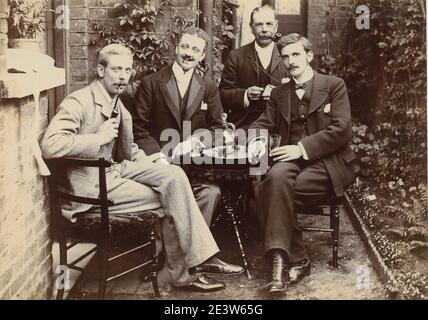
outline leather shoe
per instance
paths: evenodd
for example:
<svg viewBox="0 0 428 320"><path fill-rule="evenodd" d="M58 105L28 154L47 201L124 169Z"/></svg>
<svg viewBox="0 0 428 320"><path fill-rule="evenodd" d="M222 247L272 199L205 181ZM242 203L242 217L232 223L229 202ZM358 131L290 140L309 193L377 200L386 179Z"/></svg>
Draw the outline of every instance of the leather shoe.
<svg viewBox="0 0 428 320"><path fill-rule="evenodd" d="M217 291L225 289L226 286L224 282L221 282L211 278L204 275L201 275L194 281L184 286L175 287L184 290L194 291L205 292L210 292Z"/></svg>
<svg viewBox="0 0 428 320"><path fill-rule="evenodd" d="M272 250L272 268L271 281L264 286L268 293L271 294L281 293L287 290L287 287L284 282L283 275L284 259L281 250Z"/></svg>
<svg viewBox="0 0 428 320"><path fill-rule="evenodd" d="M195 267L189 268L189 274L201 273L210 274L214 274L233 275L242 273L245 270L240 266L236 265L227 263L223 261L216 257L215 257Z"/></svg>
<svg viewBox="0 0 428 320"><path fill-rule="evenodd" d="M292 264L288 272L289 278L289 280L285 284L292 285L297 283L301 280L306 276L310 275L311 268L311 264L309 259L305 259L301 261L296 263Z"/></svg>
<svg viewBox="0 0 428 320"><path fill-rule="evenodd" d="M273 280L263 286L262 288L267 292L270 294L282 293L286 291L287 291L287 287L285 283L281 280Z"/></svg>

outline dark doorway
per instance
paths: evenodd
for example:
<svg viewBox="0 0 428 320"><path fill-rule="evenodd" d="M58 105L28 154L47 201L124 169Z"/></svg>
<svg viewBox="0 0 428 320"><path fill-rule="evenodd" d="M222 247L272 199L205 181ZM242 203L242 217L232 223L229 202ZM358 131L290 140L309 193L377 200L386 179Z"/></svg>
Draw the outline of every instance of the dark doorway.
<svg viewBox="0 0 428 320"><path fill-rule="evenodd" d="M279 21L278 32L284 35L291 33L298 33L304 36L307 36L307 27L308 5L308 0L264 0L262 4L269 4L274 7Z"/></svg>

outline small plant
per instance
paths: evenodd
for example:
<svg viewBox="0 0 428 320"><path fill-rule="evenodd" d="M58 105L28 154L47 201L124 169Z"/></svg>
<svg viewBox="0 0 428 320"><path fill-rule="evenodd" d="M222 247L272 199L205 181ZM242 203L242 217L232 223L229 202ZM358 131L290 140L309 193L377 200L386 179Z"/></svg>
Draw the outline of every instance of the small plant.
<svg viewBox="0 0 428 320"><path fill-rule="evenodd" d="M8 21L9 35L10 38L32 39L36 38L38 34L46 29L46 25L44 17L45 7L49 0L9 0L9 6L10 8Z"/></svg>

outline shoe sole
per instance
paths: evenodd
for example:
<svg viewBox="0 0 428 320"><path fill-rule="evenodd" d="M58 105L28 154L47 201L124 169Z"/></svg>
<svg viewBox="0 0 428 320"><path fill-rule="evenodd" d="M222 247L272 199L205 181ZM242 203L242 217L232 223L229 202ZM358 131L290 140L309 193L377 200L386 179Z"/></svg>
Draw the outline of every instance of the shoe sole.
<svg viewBox="0 0 428 320"><path fill-rule="evenodd" d="M173 288L178 289L183 291L196 292L205 293L218 291L225 290L226 287L225 286L223 287L214 288L205 290L201 290L201 289L194 287L196 288L185 286L183 287L175 287Z"/></svg>
<svg viewBox="0 0 428 320"><path fill-rule="evenodd" d="M221 273L209 272L205 272L205 271L189 273L191 275L198 274L209 275L224 276L228 276L237 275L241 274L245 272L245 270L242 270L242 271L235 273Z"/></svg>

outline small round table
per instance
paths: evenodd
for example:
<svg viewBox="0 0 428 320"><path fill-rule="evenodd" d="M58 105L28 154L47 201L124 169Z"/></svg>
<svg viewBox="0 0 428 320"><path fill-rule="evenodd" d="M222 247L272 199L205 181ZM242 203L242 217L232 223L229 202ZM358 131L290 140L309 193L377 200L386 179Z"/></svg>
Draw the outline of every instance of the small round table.
<svg viewBox="0 0 428 320"><path fill-rule="evenodd" d="M247 160L241 159L221 159L223 163L220 163L219 159L207 159L207 156L192 156L189 164L183 164L182 167L188 176L189 180L196 179L204 179L215 182L219 185L222 196L222 202L224 206L224 211L230 219L234 229L244 266L248 279L252 278L249 270L248 263L241 238L241 234L238 226L241 222L241 218L237 213L237 209L245 196L252 187L252 177L250 174L251 163ZM224 216L220 214L212 225L216 223Z"/></svg>

